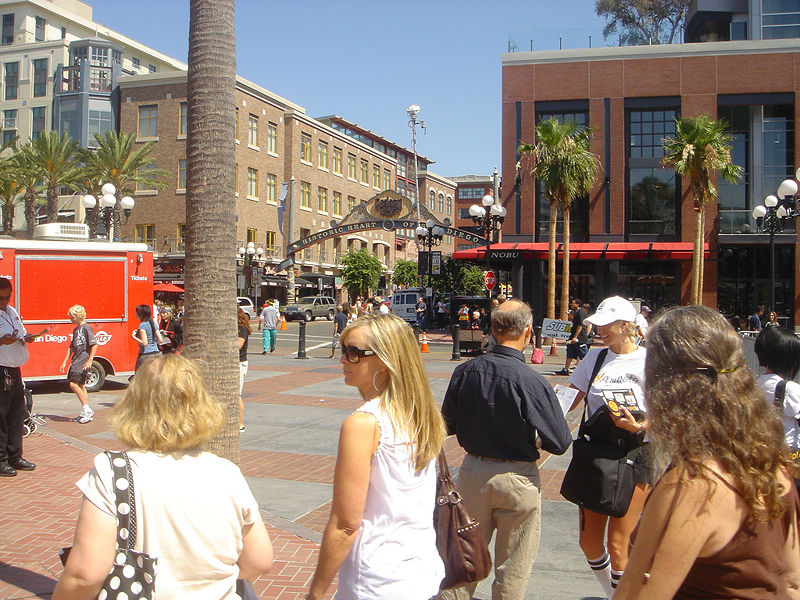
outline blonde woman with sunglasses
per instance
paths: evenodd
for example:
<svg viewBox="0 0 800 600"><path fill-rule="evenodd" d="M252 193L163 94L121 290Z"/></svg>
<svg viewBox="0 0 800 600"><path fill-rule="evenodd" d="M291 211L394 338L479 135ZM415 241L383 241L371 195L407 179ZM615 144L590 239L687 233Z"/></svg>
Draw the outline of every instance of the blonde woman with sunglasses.
<svg viewBox="0 0 800 600"><path fill-rule="evenodd" d="M437 594L444 569L436 548L432 519L436 490L436 459L445 436L444 425L432 395L415 339L409 326L398 317L390 314L373 313L361 317L348 326L341 335L342 364L345 383L358 389L364 404L346 419L341 429L335 470L332 509L324 534L319 559L306 599L321 600L338 571L337 599L427 600Z"/></svg>

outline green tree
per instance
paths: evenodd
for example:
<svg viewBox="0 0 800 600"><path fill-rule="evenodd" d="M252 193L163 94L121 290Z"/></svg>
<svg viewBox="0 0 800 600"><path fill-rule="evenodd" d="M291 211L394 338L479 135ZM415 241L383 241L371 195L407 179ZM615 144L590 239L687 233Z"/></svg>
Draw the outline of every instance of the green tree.
<svg viewBox="0 0 800 600"><path fill-rule="evenodd" d="M461 270L458 282L458 288L460 292L466 295L477 295L483 293L484 289L484 271L479 267L475 265L464 265Z"/></svg>
<svg viewBox="0 0 800 600"><path fill-rule="evenodd" d="M238 374L236 278L235 252L236 248L236 209L234 191L235 151L235 86L236 80L234 0L190 0L187 94L188 108L186 153L187 162L186 201L186 283L184 329L184 352L190 357L203 360L210 393L226 406L227 422L222 431L208 446L211 451L236 463L240 455L238 423Z"/></svg>
<svg viewBox="0 0 800 600"><path fill-rule="evenodd" d="M534 162L532 174L544 185L544 192L550 204L548 271L547 314L548 318L555 318L556 260L556 237L558 213L563 214L563 251L561 297L561 318L566 319L569 299L570 253L570 210L573 199L587 195L591 189L596 174L600 166L599 158L589 150L592 131L573 121L560 121L551 117L535 127L536 141L534 145L522 143L518 152L531 155Z"/></svg>
<svg viewBox="0 0 800 600"><path fill-rule="evenodd" d="M656 44L667 44L681 41L685 18L691 0L595 0L595 10L597 15L606 18L606 24L603 31L604 39L608 40L616 35L618 45L625 46Z"/></svg>
<svg viewBox="0 0 800 600"><path fill-rule="evenodd" d="M27 158L32 152L29 142L15 153L9 157L10 166L23 194L24 213L26 224L26 234L28 239L32 239L36 222L36 205L42 203L37 194L44 188L39 180L39 171Z"/></svg>
<svg viewBox="0 0 800 600"><path fill-rule="evenodd" d="M395 264L394 273L392 279L395 284L405 287L415 287L418 283L419 279L417 263L410 260L398 259Z"/></svg>
<svg viewBox="0 0 800 600"><path fill-rule="evenodd" d="M449 256L442 259L441 274L435 281L435 286L438 291L443 293L450 292L457 294L474 295L481 293L484 285L483 270L479 267L455 260Z"/></svg>
<svg viewBox="0 0 800 600"><path fill-rule="evenodd" d="M696 117L687 117L676 119L676 132L674 138L663 139L665 154L661 161L662 167L674 169L676 173L682 177L688 177L690 190L694 200L695 222L695 233L692 270L691 304L701 304L704 273L704 253L705 205L715 199L717 191L713 181L714 174L718 174L728 181L733 183L742 178L743 168L732 163L731 158L732 138L728 131L728 125L724 119L713 120L704 115Z"/></svg>
<svg viewBox="0 0 800 600"><path fill-rule="evenodd" d="M0 205L2 208L2 230L4 235L9 235L13 232L14 216L16 207L22 202L22 196L19 184L13 176L13 174L7 170L2 170L0 173Z"/></svg>
<svg viewBox="0 0 800 600"><path fill-rule="evenodd" d="M24 159L37 173L38 178L46 189L47 215L47 222L57 222L58 206L59 187L64 187L71 190L77 189L83 178L82 173L82 166L74 160L78 146L77 142L67 135L52 130L44 132L35 140L28 145L23 146L21 150L24 154Z"/></svg>
<svg viewBox="0 0 800 600"><path fill-rule="evenodd" d="M370 290L376 287L380 277L381 271L381 264L378 258L369 252L364 247L356 252L351 252L344 256L341 261L343 265L342 272L343 284L347 288L350 295L354 297L359 295L363 297L368 296Z"/></svg>

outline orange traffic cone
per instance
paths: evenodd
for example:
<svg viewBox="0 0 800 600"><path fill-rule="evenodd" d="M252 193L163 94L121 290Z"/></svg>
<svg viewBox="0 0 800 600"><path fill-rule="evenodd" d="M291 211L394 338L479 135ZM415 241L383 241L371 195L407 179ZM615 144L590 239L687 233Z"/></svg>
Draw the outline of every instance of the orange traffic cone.
<svg viewBox="0 0 800 600"><path fill-rule="evenodd" d="M553 339L551 347L549 354L551 356L557 356L558 352L556 344L555 339Z"/></svg>
<svg viewBox="0 0 800 600"><path fill-rule="evenodd" d="M430 352L428 347L427 336L424 332L423 335L421 347L420 352L423 353L428 353Z"/></svg>
<svg viewBox="0 0 800 600"><path fill-rule="evenodd" d="M285 331L287 328L286 324L286 320L284 316L282 314L281 317L280 330Z"/></svg>

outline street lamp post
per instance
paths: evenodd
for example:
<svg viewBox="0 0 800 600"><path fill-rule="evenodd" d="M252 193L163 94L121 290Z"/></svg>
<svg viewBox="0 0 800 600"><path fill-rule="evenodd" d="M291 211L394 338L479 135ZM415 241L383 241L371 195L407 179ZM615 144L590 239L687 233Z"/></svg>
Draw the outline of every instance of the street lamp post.
<svg viewBox="0 0 800 600"><path fill-rule="evenodd" d="M418 165L418 159L416 147L417 128L418 124L424 131L426 127L426 122L416 118L421 109L420 105L412 104L406 110L409 116L409 120L408 124L412 131L412 149L414 160L414 198L412 198L412 207L416 208L417 218L421 219L419 204L420 199L419 190ZM419 278L419 284L421 288L424 282L420 273ZM418 227L422 227L421 221Z"/></svg>
<svg viewBox="0 0 800 600"><path fill-rule="evenodd" d="M131 196L124 196L118 201L116 195L117 190L113 183L106 183L101 186L101 194L98 207L98 199L90 193L82 197L82 204L87 213L87 220L94 224L95 235L96 239L103 239L119 241L121 225L127 222L135 203ZM125 221L121 221L117 206L123 210ZM104 227L104 231L100 231L98 227L101 223Z"/></svg>
<svg viewBox="0 0 800 600"><path fill-rule="evenodd" d="M258 309L261 284L261 268L265 264L264 249L260 245L257 249L253 241L247 243L247 247L240 247L237 256L237 263L243 267L243 280L244 286L242 290L242 295L247 295L248 288L252 287L253 273L252 269L255 268L256 277L255 290L254 296L256 309ZM249 280L251 285L247 285Z"/></svg>
<svg viewBox="0 0 800 600"><path fill-rule="evenodd" d="M487 241L486 252L486 271L491 270L491 244L494 233L500 231L507 212L503 206L496 202L492 195L486 194L482 200L482 206L476 205L470 206L469 213L472 218L474 223L482 230L483 234ZM492 293L487 289L487 297Z"/></svg>
<svg viewBox="0 0 800 600"><path fill-rule="evenodd" d="M427 254L426 267L428 278L428 287L432 287L432 247L437 246L442 243L443 238L445 231L442 227L436 225L434 219L428 219L425 225L421 224L415 230L420 248L427 247Z"/></svg>
<svg viewBox="0 0 800 600"><path fill-rule="evenodd" d="M798 182L792 179L786 179L779 186L777 195L769 195L764 200L764 204L756 206L753 210L752 214L756 221L757 227L760 231L770 234L770 283L768 291L768 310L775 311L775 297L776 275L774 234L783 232L786 222L800 217L795 201L798 190ZM796 177L800 179L800 168L796 173Z"/></svg>

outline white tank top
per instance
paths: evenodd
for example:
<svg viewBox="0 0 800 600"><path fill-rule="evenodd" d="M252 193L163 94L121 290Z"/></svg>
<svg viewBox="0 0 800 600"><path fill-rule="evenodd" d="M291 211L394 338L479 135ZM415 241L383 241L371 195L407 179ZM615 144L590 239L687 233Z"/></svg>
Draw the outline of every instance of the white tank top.
<svg viewBox="0 0 800 600"><path fill-rule="evenodd" d="M412 448L406 438L396 436L390 420L380 407L380 398L367 401L358 411L374 415L380 427L380 443L371 461L370 478L361 529L357 538L339 572L339 584L335 599L340 600L427 600L436 595L444 575L444 568L436 548L433 522L436 488L436 460L432 460L421 472L416 473L412 457Z"/></svg>

